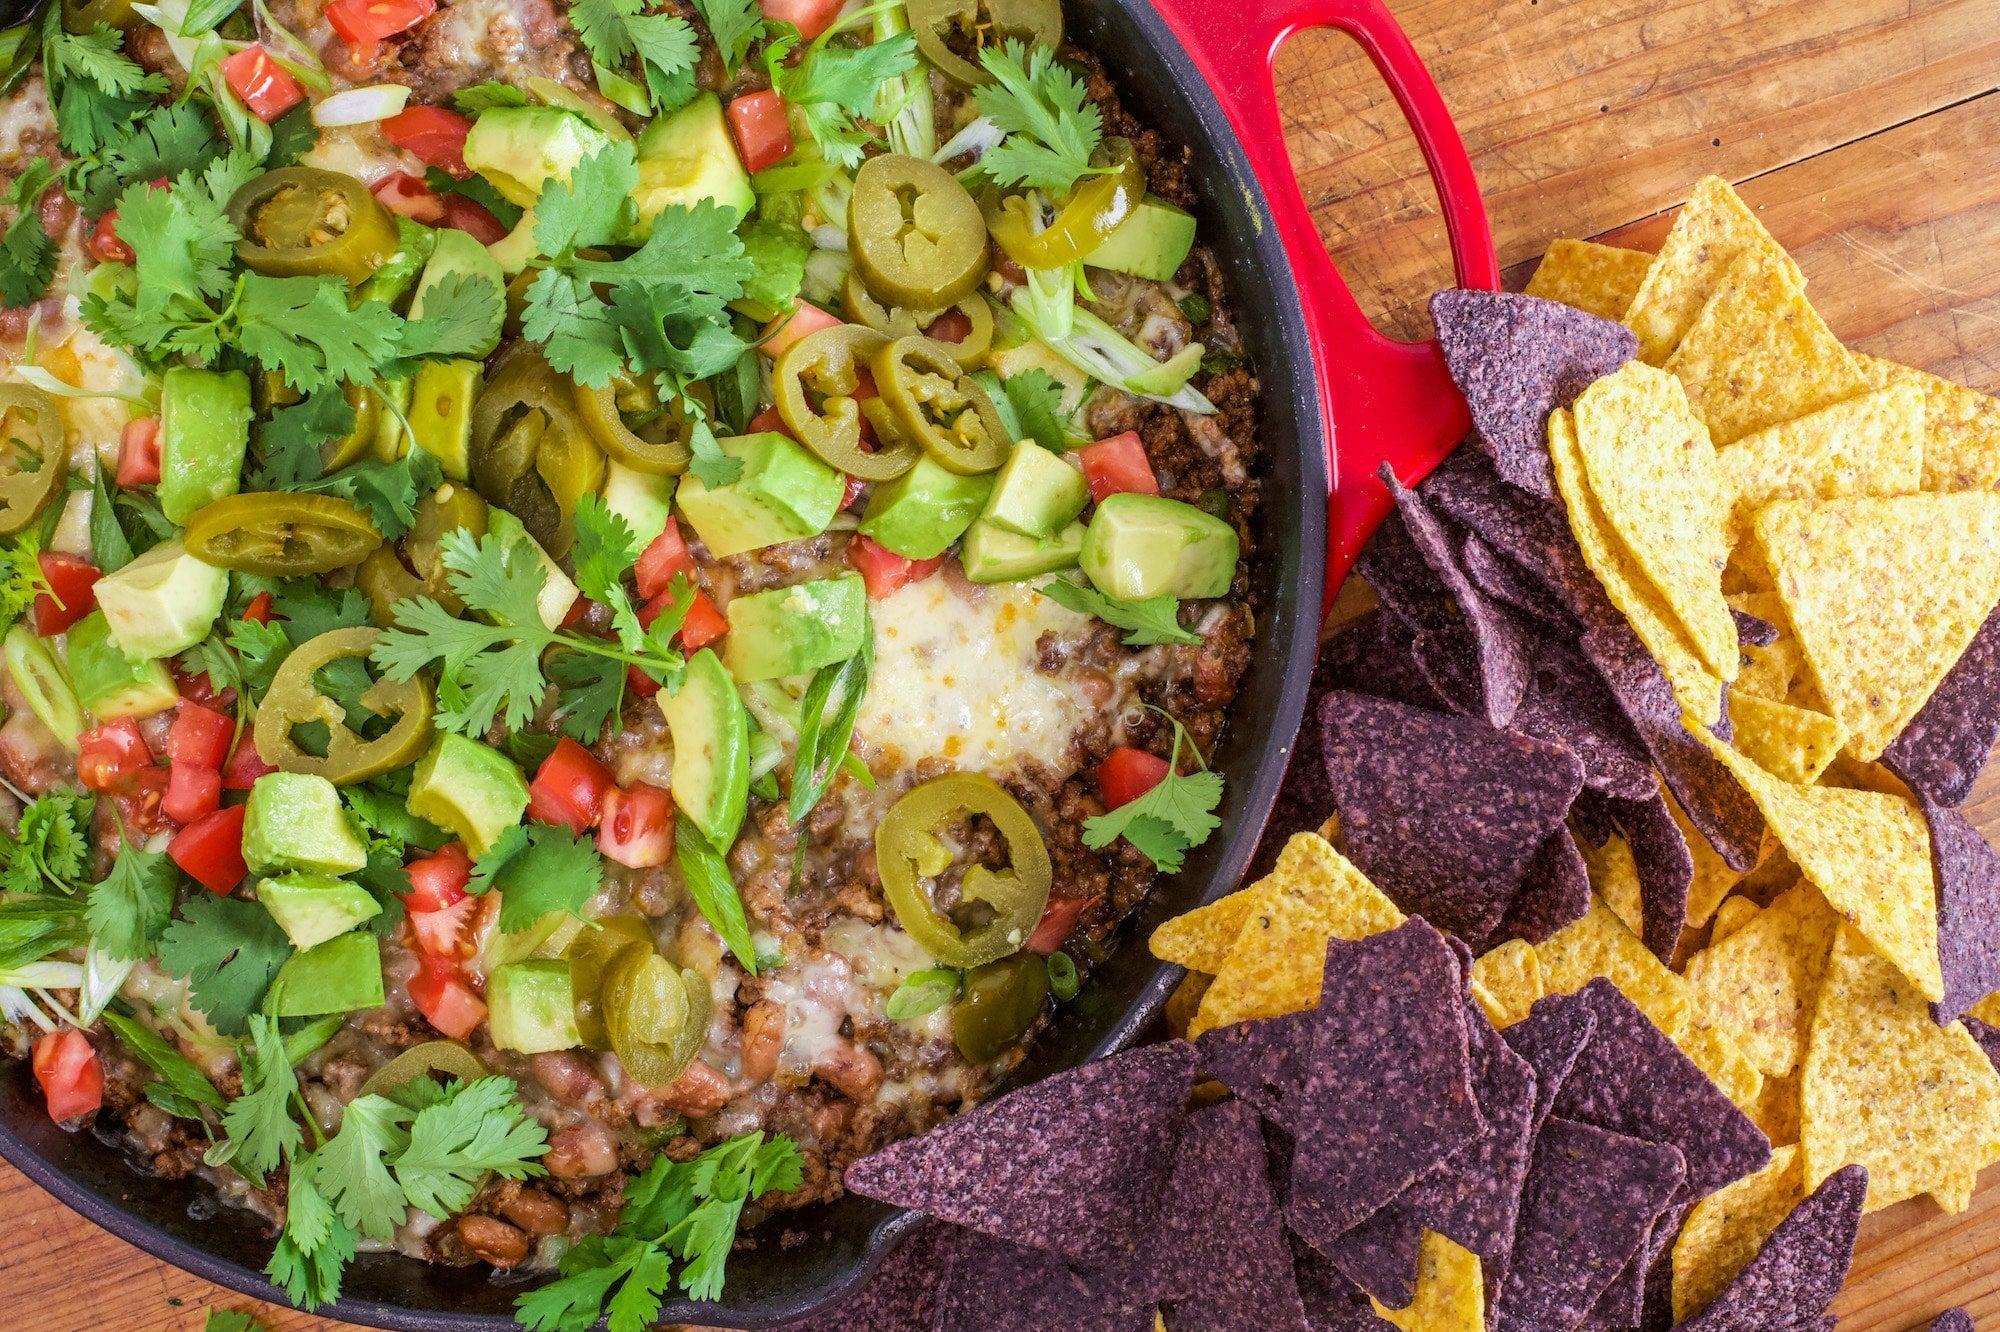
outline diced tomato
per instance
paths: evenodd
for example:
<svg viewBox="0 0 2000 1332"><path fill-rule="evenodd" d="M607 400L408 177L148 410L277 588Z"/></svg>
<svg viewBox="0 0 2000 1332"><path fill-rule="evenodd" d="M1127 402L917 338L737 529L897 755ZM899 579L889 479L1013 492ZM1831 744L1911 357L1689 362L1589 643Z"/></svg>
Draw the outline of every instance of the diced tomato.
<svg viewBox="0 0 2000 1332"><path fill-rule="evenodd" d="M110 793L126 830L136 837L143 837L168 829L171 824L162 807L169 783L169 770L162 766L148 766L138 769L132 781L123 789Z"/></svg>
<svg viewBox="0 0 2000 1332"><path fill-rule="evenodd" d="M729 626L726 618L704 591L697 590L690 608L679 632L679 639L684 652L693 653L727 635Z"/></svg>
<svg viewBox="0 0 2000 1332"><path fill-rule="evenodd" d="M412 1001L428 1022L447 1038L464 1041L487 1018L488 1007L462 978L451 955L426 953L417 973L410 978L407 988Z"/></svg>
<svg viewBox="0 0 2000 1332"><path fill-rule="evenodd" d="M604 797L598 847L605 856L629 868L646 868L665 864L672 855L674 838L673 804L669 792L641 781L628 788L613 787Z"/></svg>
<svg viewBox="0 0 2000 1332"><path fill-rule="evenodd" d="M566 824L579 835L599 822L605 794L616 786L612 772L576 740L563 736L549 757L543 761L530 787L529 815L543 822Z"/></svg>
<svg viewBox="0 0 2000 1332"><path fill-rule="evenodd" d="M419 949L428 956L452 959L459 957L470 934L470 924L483 899L464 897L450 905L436 910L410 910L407 917Z"/></svg>
<svg viewBox="0 0 2000 1332"><path fill-rule="evenodd" d="M648 676L635 665L628 665L626 675L627 688L638 698L652 698L658 693L661 687L660 683Z"/></svg>
<svg viewBox="0 0 2000 1332"><path fill-rule="evenodd" d="M117 209L110 209L99 217L86 244L86 248L91 257L100 263L134 263L136 256L135 251L119 238L116 228L117 218Z"/></svg>
<svg viewBox="0 0 2000 1332"><path fill-rule="evenodd" d="M692 582L695 575L695 564L684 540L679 532L677 518L669 517L662 532L652 540L638 558L635 569L635 578L641 598L650 601L665 592L676 575L686 576Z"/></svg>
<svg viewBox="0 0 2000 1332"><path fill-rule="evenodd" d="M572 629L583 620L590 607L595 604L590 598L579 595L573 599L559 624L558 629Z"/></svg>
<svg viewBox="0 0 2000 1332"><path fill-rule="evenodd" d="M222 770L224 788L228 790L249 790L258 778L276 771L275 767L264 762L255 747L250 732L246 730L239 738L228 762Z"/></svg>
<svg viewBox="0 0 2000 1332"><path fill-rule="evenodd" d="M443 227L464 231L483 245L490 245L508 236L509 230L492 212L472 199L457 193L449 193L443 196Z"/></svg>
<svg viewBox="0 0 2000 1332"><path fill-rule="evenodd" d="M118 486L127 489L158 484L161 474L160 422L156 417L147 416L130 419L124 426L121 435L119 459L115 479Z"/></svg>
<svg viewBox="0 0 2000 1332"><path fill-rule="evenodd" d="M766 408L747 423L746 433L753 434L767 432L774 432L784 434L789 438L791 433L776 405Z"/></svg>
<svg viewBox="0 0 2000 1332"><path fill-rule="evenodd" d="M1148 752L1128 746L1121 746L1112 750L1098 766L1097 777L1101 794L1107 807L1115 809L1141 797L1158 785L1167 776L1169 769L1167 761Z"/></svg>
<svg viewBox="0 0 2000 1332"><path fill-rule="evenodd" d="M176 711L167 736L166 755L173 764L213 769L219 773L227 761L235 729L233 720L214 710L184 701Z"/></svg>
<svg viewBox="0 0 2000 1332"><path fill-rule="evenodd" d="M790 156L795 146L789 127L786 103L774 89L765 90L736 97L728 105L727 116L745 169L752 173L763 171Z"/></svg>
<svg viewBox="0 0 2000 1332"><path fill-rule="evenodd" d="M33 1047L32 1066L35 1077L42 1087L50 1116L56 1123L63 1123L101 1108L104 1082L102 1065L86 1034L73 1028L66 1028L40 1037Z"/></svg>
<svg viewBox="0 0 2000 1332"><path fill-rule="evenodd" d="M263 625L268 625L273 617L272 604L272 595L268 592L259 592L248 604L241 618Z"/></svg>
<svg viewBox="0 0 2000 1332"><path fill-rule="evenodd" d="M1077 918L1096 898L1052 898L1048 902L1041 920L1025 946L1025 950L1047 956L1055 952L1069 936Z"/></svg>
<svg viewBox="0 0 2000 1332"><path fill-rule="evenodd" d="M779 313L765 328L766 336L759 349L764 356L774 359L793 344L822 329L839 326L842 320L799 298L795 303L793 310Z"/></svg>
<svg viewBox="0 0 2000 1332"><path fill-rule="evenodd" d="M55 595L38 594L34 602L35 632L41 636L50 637L64 632L93 611L96 605L94 586L103 575L99 568L82 557L62 552L42 551L37 556L42 575Z"/></svg>
<svg viewBox="0 0 2000 1332"><path fill-rule="evenodd" d="M941 314L925 331L925 335L933 340L955 344L963 341L972 331L971 320L954 306Z"/></svg>
<svg viewBox="0 0 2000 1332"><path fill-rule="evenodd" d="M868 483L862 478L850 475L847 478L840 506L843 510L851 507L860 497L865 490Z"/></svg>
<svg viewBox="0 0 2000 1332"><path fill-rule="evenodd" d="M182 699L218 711L233 709L236 699L236 691L232 686L216 693L211 677L205 672L186 672L177 662L168 666Z"/></svg>
<svg viewBox="0 0 2000 1332"><path fill-rule="evenodd" d="M325 18L343 40L356 47L366 46L412 28L435 12L437 0L332 0L323 9Z"/></svg>
<svg viewBox="0 0 2000 1332"><path fill-rule="evenodd" d="M249 872L242 853L242 835L247 807L237 805L218 809L192 822L173 837L168 846L168 854L181 869L217 895L228 896Z"/></svg>
<svg viewBox="0 0 2000 1332"><path fill-rule="evenodd" d="M843 0L762 0L762 9L767 19L789 23L798 28L803 38L809 41L830 27L843 8Z"/></svg>
<svg viewBox="0 0 2000 1332"><path fill-rule="evenodd" d="M473 123L466 117L446 107L419 105L410 107L380 122L381 133L395 146L411 153L427 165L441 169L459 179L467 179L473 174L463 160L463 146Z"/></svg>
<svg viewBox="0 0 2000 1332"><path fill-rule="evenodd" d="M1097 442L1082 449L1078 455L1095 502L1101 502L1110 495L1120 493L1159 495L1159 487L1140 437L1136 432L1128 431Z"/></svg>
<svg viewBox="0 0 2000 1332"><path fill-rule="evenodd" d="M304 100L305 94L295 78L260 46L253 44L225 58L221 63L222 72L230 87L255 115L268 124Z"/></svg>
<svg viewBox="0 0 2000 1332"><path fill-rule="evenodd" d="M473 864L467 849L461 842L451 842L427 856L410 862L405 866L413 887L403 900L411 913L435 911L451 907L466 899Z"/></svg>
<svg viewBox="0 0 2000 1332"><path fill-rule="evenodd" d="M131 791L137 789L140 771L152 765L153 759L137 722L129 717L112 719L81 735L77 764L79 781L88 789L101 792Z"/></svg>
<svg viewBox="0 0 2000 1332"><path fill-rule="evenodd" d="M220 771L178 762L168 769L168 783L161 804L162 812L179 824L186 825L218 810L222 786Z"/></svg>
<svg viewBox="0 0 2000 1332"><path fill-rule="evenodd" d="M849 543L848 560L862 577L870 599L884 599L907 585L928 578L943 566L945 555L919 561L894 553L868 537L856 535Z"/></svg>
<svg viewBox="0 0 2000 1332"><path fill-rule="evenodd" d="M422 179L405 172L396 172L382 178L370 187L373 194L390 211L425 225L436 226L445 221L446 211L445 201L428 187Z"/></svg>

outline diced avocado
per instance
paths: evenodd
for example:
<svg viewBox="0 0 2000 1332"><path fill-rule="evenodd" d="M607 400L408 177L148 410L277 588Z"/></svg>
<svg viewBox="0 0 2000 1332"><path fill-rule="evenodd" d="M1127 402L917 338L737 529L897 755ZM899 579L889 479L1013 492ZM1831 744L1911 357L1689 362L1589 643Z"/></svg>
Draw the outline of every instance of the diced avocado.
<svg viewBox="0 0 2000 1332"><path fill-rule="evenodd" d="M995 478L992 494L981 517L984 522L1022 536L1039 539L1057 534L1077 519L1090 497L1088 484L1078 468L1030 439L1016 443L1014 450Z"/></svg>
<svg viewBox="0 0 2000 1332"><path fill-rule="evenodd" d="M68 630L64 652L80 704L92 714L102 719L150 716L175 706L180 699L173 677L163 663L155 659L136 662L127 657L112 638L108 622L101 611L95 611Z"/></svg>
<svg viewBox="0 0 2000 1332"><path fill-rule="evenodd" d="M845 493L846 477L780 433L764 432L717 441L723 452L745 464L739 479L728 485L711 489L692 471L681 478L676 502L711 553L718 558L816 535L827 528Z"/></svg>
<svg viewBox="0 0 2000 1332"><path fill-rule="evenodd" d="M667 206L693 207L704 198L747 217L757 200L738 154L718 96L703 92L681 109L654 122L637 140L638 184L631 193L639 209L634 241L642 241L650 234L654 220Z"/></svg>
<svg viewBox="0 0 2000 1332"><path fill-rule="evenodd" d="M674 476L643 473L628 467L614 459L607 459L606 474L602 490L602 498L608 510L624 519L634 534L638 547L642 550L663 532L670 517L676 481Z"/></svg>
<svg viewBox="0 0 2000 1332"><path fill-rule="evenodd" d="M247 866L258 875L293 869L335 876L359 870L367 864L366 850L353 828L332 782L321 775L277 772L258 777L251 790L245 814L242 848Z"/></svg>
<svg viewBox="0 0 2000 1332"><path fill-rule="evenodd" d="M497 967L533 958L561 957L569 945L586 927L583 921L567 911L546 912L526 929L508 933L493 928L481 946L481 959L484 970L490 975Z"/></svg>
<svg viewBox="0 0 2000 1332"><path fill-rule="evenodd" d="M371 450L376 459L385 462L395 462L406 456L409 450L410 439L406 424L409 418L414 378L411 374L379 378L371 390L382 400L383 410L379 413Z"/></svg>
<svg viewBox="0 0 2000 1332"><path fill-rule="evenodd" d="M729 632L724 642L724 659L732 676L743 682L805 674L850 657L859 650L869 625L865 585L859 574L847 573L838 576L736 597L728 605Z"/></svg>
<svg viewBox="0 0 2000 1332"><path fill-rule="evenodd" d="M343 934L381 913L381 904L364 888L353 882L317 874L296 872L259 881L256 895L298 949L308 949Z"/></svg>
<svg viewBox="0 0 2000 1332"><path fill-rule="evenodd" d="M472 408L483 386L483 367L479 361L466 359L425 361L415 376L408 418L416 447L438 458L445 475L455 481L468 480Z"/></svg>
<svg viewBox="0 0 2000 1332"><path fill-rule="evenodd" d="M85 721L77 695L47 645L24 624L17 623L5 632L4 659L9 676L26 700L31 713L72 753L78 752Z"/></svg>
<svg viewBox="0 0 2000 1332"><path fill-rule="evenodd" d="M569 962L561 960L530 960L499 966L488 977L489 1032L496 1047L531 1054L571 1049L583 1043L575 1021L575 1003Z"/></svg>
<svg viewBox="0 0 2000 1332"><path fill-rule="evenodd" d="M964 476L949 471L925 455L899 477L874 487L858 530L892 552L914 560L937 557L957 539L986 505L995 485L992 475Z"/></svg>
<svg viewBox="0 0 2000 1332"><path fill-rule="evenodd" d="M535 239L536 217L533 208L527 208L508 235L488 245L488 253L501 267L504 273L511 277L522 272L539 253Z"/></svg>
<svg viewBox="0 0 2000 1332"><path fill-rule="evenodd" d="M480 742L458 734L442 734L415 767L406 801L408 811L456 834L474 856L484 854L507 828L519 823L529 801L528 788L517 766L500 752Z"/></svg>
<svg viewBox="0 0 2000 1332"><path fill-rule="evenodd" d="M537 604L544 627L553 631L561 625L580 593L575 583L560 568L514 515L495 506L489 512L489 533L509 545L524 544L538 557L546 576Z"/></svg>
<svg viewBox="0 0 2000 1332"><path fill-rule="evenodd" d="M712 844L725 850L734 840L745 813L749 779L749 720L734 682L712 650L704 647L691 658L677 694L665 689L656 696L675 746L671 788L676 803Z"/></svg>
<svg viewBox="0 0 2000 1332"><path fill-rule="evenodd" d="M1184 599L1225 596L1234 575L1239 553L1238 533L1228 523L1185 503L1152 495L1119 492L1099 503L1089 525L1079 562L1096 588L1119 600L1137 600L1163 595Z"/></svg>
<svg viewBox="0 0 2000 1332"><path fill-rule="evenodd" d="M393 306L410 290L420 276L441 233L407 218L397 216L399 247L355 292L358 301L377 300Z"/></svg>
<svg viewBox="0 0 2000 1332"><path fill-rule="evenodd" d="M1185 211L1149 193L1130 217L1120 224L1102 244L1083 258L1087 265L1161 282L1170 280L1186 260L1196 234L1196 219Z"/></svg>
<svg viewBox="0 0 2000 1332"><path fill-rule="evenodd" d="M177 366L167 370L162 379L160 415L160 479L157 490L162 511L169 520L180 525L197 509L238 491L252 416L249 376L240 371L217 372Z"/></svg>
<svg viewBox="0 0 2000 1332"><path fill-rule="evenodd" d="M205 564L187 553L178 541L162 543L101 580L94 587L99 608L104 612L114 639L127 656L140 660L169 657L203 640L221 610L228 591L228 571Z"/></svg>
<svg viewBox="0 0 2000 1332"><path fill-rule="evenodd" d="M350 931L294 954L276 973L268 1001L278 1017L304 1017L381 1008L385 998L379 944L371 933Z"/></svg>
<svg viewBox="0 0 2000 1332"><path fill-rule="evenodd" d="M581 117L551 106L491 107L477 118L463 145L463 159L470 168L487 179L504 198L525 208L536 203L542 184L552 178L568 182L571 170L585 157L593 156L609 145L610 136Z"/></svg>
<svg viewBox="0 0 2000 1332"><path fill-rule="evenodd" d="M504 295L506 276L499 261L476 239L466 232L446 228L438 232L432 254L426 265L411 302L409 317L414 320L425 316L428 295L448 276L456 273L465 279L482 278L492 282L495 296L502 298L493 305L490 334L473 354L482 357L491 352L498 343L504 318Z"/></svg>
<svg viewBox="0 0 2000 1332"><path fill-rule="evenodd" d="M1018 581L1076 566L1087 533L1083 523L1073 522L1055 537L1035 539L1004 530L982 519L974 522L965 535L959 556L968 582L991 583Z"/></svg>

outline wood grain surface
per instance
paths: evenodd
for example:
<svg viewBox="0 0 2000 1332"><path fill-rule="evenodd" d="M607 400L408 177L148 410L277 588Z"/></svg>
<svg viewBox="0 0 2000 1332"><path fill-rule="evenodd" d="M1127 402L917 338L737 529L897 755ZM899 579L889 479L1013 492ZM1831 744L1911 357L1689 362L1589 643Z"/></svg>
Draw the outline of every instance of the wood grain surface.
<svg viewBox="0 0 2000 1332"><path fill-rule="evenodd" d="M1727 176L1804 268L1815 304L1849 345L2000 394L2000 0L1388 0L1441 84L1474 158L1510 287L1520 287L1550 239L1581 236L1650 249L1698 176ZM1342 37L1310 32L1288 44L1277 65L1291 153L1330 250L1365 306L1390 333L1421 335L1427 293L1451 279L1434 197L1413 140L1371 69ZM87 1224L0 1163L0 1214L10 1221L9 1243L0 1247L0 1290L10 1325L25 1332L194 1332L211 1306L252 1311L274 1332L320 1332L345 1326L232 1295L160 1263ZM1991 1171L1969 1211L1950 1218L1922 1199L1868 1217L1848 1288L1835 1308L1843 1332L1915 1332L1940 1310L1963 1305L1981 1328L2000 1330L2000 1170ZM1990 837L2000 840L2000 769L1983 781L1966 812Z"/></svg>

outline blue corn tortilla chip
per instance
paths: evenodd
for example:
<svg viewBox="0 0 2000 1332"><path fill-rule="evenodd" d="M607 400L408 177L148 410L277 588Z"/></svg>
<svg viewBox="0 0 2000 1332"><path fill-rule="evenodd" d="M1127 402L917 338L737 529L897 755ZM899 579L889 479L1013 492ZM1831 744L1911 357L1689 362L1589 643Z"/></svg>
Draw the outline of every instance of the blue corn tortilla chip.
<svg viewBox="0 0 2000 1332"><path fill-rule="evenodd" d="M1654 1322L1663 1306L1666 1318L1660 1332L1671 1326L1671 1249L1692 1204L1685 1182L1654 1221L1644 1244L1604 1293L1580 1327L1587 1332L1601 1329L1605 1332L1645 1332L1648 1325L1648 1300L1654 1301ZM1664 1306L1657 1305L1662 1296L1666 1302Z"/></svg>
<svg viewBox="0 0 2000 1332"><path fill-rule="evenodd" d="M1540 585L1475 533L1461 532L1457 546L1458 562L1472 584L1492 599L1512 607L1550 628L1574 632L1576 619L1555 595Z"/></svg>
<svg viewBox="0 0 2000 1332"><path fill-rule="evenodd" d="M860 1289L832 1308L786 1325L785 1332L873 1332L930 1331L936 1315L937 1296L944 1276L948 1238L955 1228L931 1223L893 1249Z"/></svg>
<svg viewBox="0 0 2000 1332"><path fill-rule="evenodd" d="M1294 1275L1294 1260L1267 1170L1265 1143L1256 1113L1243 1102L1227 1102L1194 1112L1183 1135L1170 1182L1154 1223L1174 1229L1174 1243L1169 1247L1181 1271L1180 1289L1164 1314L1167 1327L1173 1332L1303 1332L1309 1326Z"/></svg>
<svg viewBox="0 0 2000 1332"><path fill-rule="evenodd" d="M1631 850L1641 890L1641 941L1664 963L1671 964L1686 921L1694 870L1692 853L1662 794L1656 793L1646 801L1611 801L1612 812Z"/></svg>
<svg viewBox="0 0 2000 1332"><path fill-rule="evenodd" d="M1289 1235L1295 1263L1295 1276L1311 1332L1393 1332L1394 1326L1374 1313L1367 1294L1349 1280L1327 1259L1295 1235Z"/></svg>
<svg viewBox="0 0 2000 1332"><path fill-rule="evenodd" d="M1661 669L1628 626L1622 623L1588 630L1581 639L1585 653L1603 677L1690 822L1733 869L1746 872L1756 865L1765 824L1755 802L1713 754L1683 726L1681 709Z"/></svg>
<svg viewBox="0 0 2000 1332"><path fill-rule="evenodd" d="M1459 448L1418 487L1421 493L1457 524L1474 533L1555 596L1569 613L1588 627L1623 622L1582 555L1562 507L1502 481L1485 457L1474 450Z"/></svg>
<svg viewBox="0 0 2000 1332"><path fill-rule="evenodd" d="M1115 1307L1091 1281L1071 1270L1060 1257L1046 1251L1013 1244L960 1227L951 1227L944 1243L945 1269L936 1299L937 1309L928 1332L1042 1332L1054 1328L1074 1329L1078 1332L1149 1332L1154 1325L1151 1308ZM899 1327L889 1323L881 1332Z"/></svg>
<svg viewBox="0 0 2000 1332"><path fill-rule="evenodd" d="M1574 995L1550 995L1534 1003L1527 1018L1500 1033L1509 1046L1527 1062L1536 1075L1536 1092L1530 1127L1531 1136L1539 1134L1542 1124L1552 1111L1554 1101L1595 1032L1596 1020L1591 1006Z"/></svg>
<svg viewBox="0 0 2000 1332"><path fill-rule="evenodd" d="M1954 1308L1940 1313L1930 1324L1930 1332L1974 1332L1974 1324L1970 1315L1962 1308Z"/></svg>
<svg viewBox="0 0 2000 1332"><path fill-rule="evenodd" d="M1509 1270L1488 1324L1498 1332L1544 1332L1577 1327L1642 1246L1655 1219L1682 1182L1685 1167L1677 1149L1552 1116L1542 1126L1527 1181Z"/></svg>
<svg viewBox="0 0 2000 1332"><path fill-rule="evenodd" d="M1294 1135L1300 1130L1297 1112L1309 1109L1310 1098L1318 1084L1314 1045L1322 1013L1316 1009L1217 1027L1201 1034L1196 1041L1202 1068L1285 1133Z"/></svg>
<svg viewBox="0 0 2000 1332"><path fill-rule="evenodd" d="M1415 550L1445 588L1469 633L1477 671L1479 714L1492 725L1505 728L1518 708L1536 650L1534 634L1509 610L1492 601L1474 587L1458 563L1450 531L1417 493L1402 486L1385 462L1380 471Z"/></svg>
<svg viewBox="0 0 2000 1332"><path fill-rule="evenodd" d="M1571 826L1592 847L1601 849L1612 835L1618 831L1609 801L1597 792L1586 787L1571 810Z"/></svg>
<svg viewBox="0 0 2000 1332"><path fill-rule="evenodd" d="M1978 1019L1968 1015L1961 1019L1968 1031L1980 1046L1997 1071L2000 1071L2000 1030Z"/></svg>
<svg viewBox="0 0 2000 1332"><path fill-rule="evenodd" d="M1400 907L1468 940L1485 941L1500 922L1536 851L1559 826L1582 784L1582 766L1567 748L1495 729L1476 718L1439 715L1336 690L1321 705L1323 755L1349 859Z"/></svg>
<svg viewBox="0 0 2000 1332"><path fill-rule="evenodd" d="M1776 641L1778 634L1776 626L1770 622L1740 609L1732 609L1731 614L1735 624L1740 645L1748 647L1767 647Z"/></svg>
<svg viewBox="0 0 2000 1332"><path fill-rule="evenodd" d="M1577 992L1577 998L1591 1006L1596 1029L1555 1097L1553 1115L1677 1147L1685 1157L1688 1186L1696 1199L1766 1166L1772 1148L1762 1131L1608 979L1597 978Z"/></svg>
<svg viewBox="0 0 2000 1332"><path fill-rule="evenodd" d="M1612 373L1637 353L1637 337L1622 325L1558 303L1513 293L1447 290L1432 296L1430 310L1449 372L1468 401L1474 428L1473 442L1485 452L1502 478L1547 500L1556 495L1546 442L1546 423L1552 410L1568 407L1594 380Z"/></svg>
<svg viewBox="0 0 2000 1332"><path fill-rule="evenodd" d="M1523 699L1508 729L1572 749L1583 765L1586 787L1601 794L1635 800L1648 798L1660 788L1650 755L1597 670L1571 644L1552 636L1542 639Z"/></svg>
<svg viewBox="0 0 2000 1332"><path fill-rule="evenodd" d="M2000 610L1996 608L1920 710L1884 750L1880 761L1911 788L1944 805L1957 806L1968 797L2000 734Z"/></svg>
<svg viewBox="0 0 2000 1332"><path fill-rule="evenodd" d="M1404 1309L1413 1302L1423 1228L1409 1210L1392 1201L1330 1242L1325 1256L1348 1282L1390 1309ZM1449 1162L1435 1169L1449 1169Z"/></svg>
<svg viewBox="0 0 2000 1332"><path fill-rule="evenodd" d="M1690 1332L1780 1332L1817 1327L1846 1281L1867 1193L1867 1171L1861 1165L1849 1165L1831 1174L1773 1230L1756 1256L1743 1267L1711 1304L1678 1325Z"/></svg>
<svg viewBox="0 0 2000 1332"><path fill-rule="evenodd" d="M1587 868L1566 827L1557 826L1531 860L1514 900L1509 906L1496 938L1519 938L1535 945L1587 914L1592 897Z"/></svg>
<svg viewBox="0 0 2000 1332"><path fill-rule="evenodd" d="M1988 994L2000 989L2000 858L1981 833L1957 812L1919 792L1919 802L1929 826L1932 867L1937 900L1938 952L1945 992L1943 1000L1932 1004L1933 1017L1941 1026L1959 1017Z"/></svg>
<svg viewBox="0 0 2000 1332"><path fill-rule="evenodd" d="M1322 1250L1336 1237L1392 1199L1428 1169L1457 1153L1486 1131L1474 1092L1463 1001L1456 962L1440 934L1424 920L1414 918L1396 929L1359 941L1330 940L1309 1071L1286 1108L1295 1123L1286 1215L1293 1230Z"/></svg>
<svg viewBox="0 0 2000 1332"><path fill-rule="evenodd" d="M1179 1040L1126 1052L1061 1073L947 1121L920 1137L902 1140L849 1165L844 1176L848 1190L1085 1264L1120 1257L1144 1239L1181 1135L1196 1062L1195 1047Z"/></svg>
<svg viewBox="0 0 2000 1332"><path fill-rule="evenodd" d="M1421 555L1401 510L1389 513L1357 560L1354 570L1370 583L1386 609L1411 628L1409 653L1427 689L1454 711L1476 712L1481 692L1477 647L1471 630L1444 582Z"/></svg>

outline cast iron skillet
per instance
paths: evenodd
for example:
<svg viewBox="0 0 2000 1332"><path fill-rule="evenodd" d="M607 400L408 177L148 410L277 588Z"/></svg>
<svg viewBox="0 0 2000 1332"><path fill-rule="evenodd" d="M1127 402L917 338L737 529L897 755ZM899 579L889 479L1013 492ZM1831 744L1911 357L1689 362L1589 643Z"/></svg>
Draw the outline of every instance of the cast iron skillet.
<svg viewBox="0 0 2000 1332"><path fill-rule="evenodd" d="M1436 88L1380 0L1158 0L1066 0L1072 38L1100 55L1130 104L1174 142L1188 146L1202 199L1201 234L1223 263L1236 316L1261 380L1263 502L1258 513L1255 595L1260 617L1257 644L1217 766L1227 779L1221 815L1227 834L1192 852L1182 873L1163 880L1115 953L1037 1045L1017 1084L1102 1056L1129 1044L1161 1008L1180 971L1153 961L1142 942L1156 924L1234 887L1251 858L1279 788L1303 711L1324 603L1388 504L1375 468L1387 460L1406 481L1422 476L1466 434L1466 408L1446 377L1434 344L1395 344L1374 332L1333 269L1290 172L1269 65L1283 38L1309 25L1342 28L1365 47L1415 127L1443 201L1461 285L1498 289L1497 266L1471 166ZM273 1240L254 1216L217 1205L206 1185L141 1176L115 1145L57 1128L48 1118L25 1061L0 1061L0 1154L83 1216L160 1258L254 1298L278 1295L261 1273ZM667 1303L662 1321L767 1329L831 1303L857 1285L921 1217L850 1196L776 1218L758 1232L759 1248L732 1256L722 1304ZM354 1323L413 1332L514 1328L510 1306L529 1279L496 1278L484 1266L451 1270L390 1255L364 1255L349 1267L343 1300L323 1312ZM803 1232L807 1241L781 1248L780 1233ZM1338 466L1330 448L1338 418Z"/></svg>

